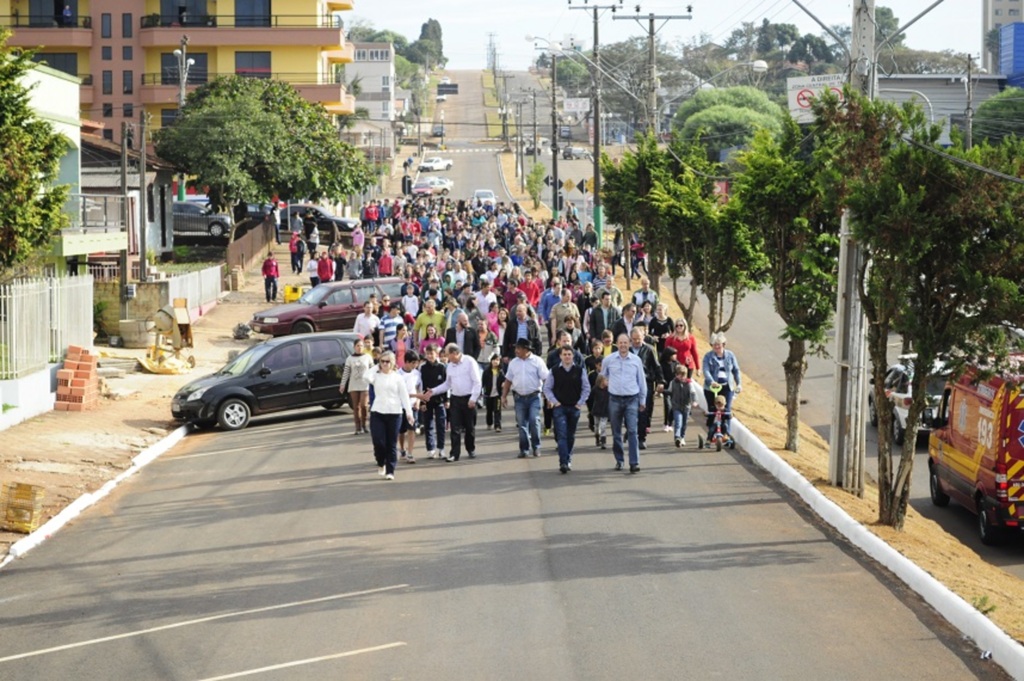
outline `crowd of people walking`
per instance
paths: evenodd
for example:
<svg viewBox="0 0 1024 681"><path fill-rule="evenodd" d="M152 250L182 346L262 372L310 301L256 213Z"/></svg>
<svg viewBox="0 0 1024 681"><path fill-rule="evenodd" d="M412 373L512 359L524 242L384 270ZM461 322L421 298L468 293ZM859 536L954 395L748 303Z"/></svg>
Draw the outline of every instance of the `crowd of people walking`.
<svg viewBox="0 0 1024 681"><path fill-rule="evenodd" d="M686 445L687 420L703 387L726 396L729 412L734 394L740 390L739 363L721 336L702 361L686 320L671 318L647 276L643 244L618 231L612 249L602 250L592 224L582 225L573 213L547 222L533 221L517 204L484 205L444 198L397 199L368 203L348 246L333 244L323 249L296 228L290 240L293 273L309 272L310 282L392 275L403 278L401 298L367 301L354 329L363 339L345 365L340 388L352 401L356 434L370 431L381 476L394 480L396 462L415 463L415 436L423 433L427 458L453 462L477 456L477 410L485 411L485 427L501 433L504 409L513 408L520 458L539 457L552 430L561 474L572 471L578 425L585 409L595 448L606 449L609 430L614 469L637 473L650 433L658 431L656 411L678 448ZM613 283L615 265L640 282L628 298Z"/></svg>

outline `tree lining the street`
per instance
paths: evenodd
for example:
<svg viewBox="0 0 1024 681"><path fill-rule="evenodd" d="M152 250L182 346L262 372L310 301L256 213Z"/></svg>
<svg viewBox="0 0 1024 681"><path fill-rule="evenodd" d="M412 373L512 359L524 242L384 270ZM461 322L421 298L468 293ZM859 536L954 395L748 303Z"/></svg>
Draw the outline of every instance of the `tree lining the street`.
<svg viewBox="0 0 1024 681"><path fill-rule="evenodd" d="M275 80L227 76L212 81L191 92L175 123L154 133L157 154L193 177L190 184L204 189L215 209L227 209L242 203L258 201L275 195L292 199L319 199L324 196L336 202L366 189L375 179L363 153L338 138L337 128L332 124L322 106L308 102L289 84Z"/></svg>
<svg viewBox="0 0 1024 681"><path fill-rule="evenodd" d="M32 59L34 52L6 47L11 32L0 26L0 146L4 154L4 162L0 164L0 193L5 199L0 205L0 280L11 273L6 270L28 261L45 250L69 220L63 212L69 193L68 185L57 185L61 160L72 143L32 110L30 103L30 90L21 80L36 66Z"/></svg>
<svg viewBox="0 0 1024 681"><path fill-rule="evenodd" d="M915 449L915 434L925 408L928 381L947 368L957 375L968 365L982 363L997 371L1015 342L1003 327L1004 320L1019 320L1024 314L1024 218L1017 209L1024 198L1024 187L966 165L960 165L935 152L942 127L926 124L920 107L869 101L847 89L842 107L836 97L824 97L813 105L826 142L820 150L821 158L833 168L830 191L852 210L852 236L864 251L864 265L858 275L858 292L866 315L875 405L888 404L884 386L890 332L898 330L917 352L904 441L897 465L893 463L892 410L879 409L878 454L879 522L901 530L908 505ZM1024 145L1014 138L994 147L984 143L967 151L959 134L944 154L1018 177L1023 169Z"/></svg>

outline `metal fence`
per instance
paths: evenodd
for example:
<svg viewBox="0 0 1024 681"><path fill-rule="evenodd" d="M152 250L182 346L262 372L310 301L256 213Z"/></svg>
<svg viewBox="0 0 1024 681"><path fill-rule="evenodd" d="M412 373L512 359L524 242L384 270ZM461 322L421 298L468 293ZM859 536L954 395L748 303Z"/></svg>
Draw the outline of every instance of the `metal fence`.
<svg viewBox="0 0 1024 681"><path fill-rule="evenodd" d="M69 344L91 346L93 335L93 281L91 276L23 280L0 286L0 380L13 380L45 369L48 363L61 361Z"/></svg>
<svg viewBox="0 0 1024 681"><path fill-rule="evenodd" d="M189 310L194 310L213 302L217 300L222 290L223 274L223 269L220 265L185 274L172 276L168 281L168 298L172 301L177 298L187 298Z"/></svg>

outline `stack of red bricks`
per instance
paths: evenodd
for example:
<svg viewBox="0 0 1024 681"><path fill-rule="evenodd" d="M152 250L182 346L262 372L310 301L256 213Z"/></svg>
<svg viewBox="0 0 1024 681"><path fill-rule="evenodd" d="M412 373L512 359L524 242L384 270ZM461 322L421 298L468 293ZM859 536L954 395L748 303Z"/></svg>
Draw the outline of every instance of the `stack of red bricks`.
<svg viewBox="0 0 1024 681"><path fill-rule="evenodd" d="M82 411L96 407L99 399L98 366L98 356L79 346L71 345L68 349L63 369L57 371L57 389L55 409L59 411Z"/></svg>

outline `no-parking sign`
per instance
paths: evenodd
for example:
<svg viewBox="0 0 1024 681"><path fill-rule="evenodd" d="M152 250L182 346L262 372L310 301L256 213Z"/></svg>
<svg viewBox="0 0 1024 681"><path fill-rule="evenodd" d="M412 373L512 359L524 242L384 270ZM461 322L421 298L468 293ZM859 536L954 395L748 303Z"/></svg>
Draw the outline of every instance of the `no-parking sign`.
<svg viewBox="0 0 1024 681"><path fill-rule="evenodd" d="M811 102L824 91L830 90L842 100L842 89L848 77L844 74L830 74L795 78L787 78L788 104L791 115L798 123L808 123L814 120L813 114L811 110Z"/></svg>

